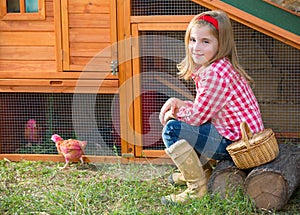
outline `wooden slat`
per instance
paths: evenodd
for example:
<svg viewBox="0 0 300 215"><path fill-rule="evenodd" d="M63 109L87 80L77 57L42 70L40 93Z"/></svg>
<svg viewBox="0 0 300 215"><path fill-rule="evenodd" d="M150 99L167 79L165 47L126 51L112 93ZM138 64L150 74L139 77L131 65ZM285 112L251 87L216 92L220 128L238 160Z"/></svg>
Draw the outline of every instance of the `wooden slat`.
<svg viewBox="0 0 300 215"><path fill-rule="evenodd" d="M113 94L118 93L118 80L78 80L80 81L74 80L65 80L55 79L51 80L35 79L0 79L0 92L37 92L70 93L106 93Z"/></svg>
<svg viewBox="0 0 300 215"><path fill-rule="evenodd" d="M83 13L87 14L92 13L90 14L101 13L110 13L110 1L112 0L107 1L91 0L73 0L69 1L69 9L70 13Z"/></svg>
<svg viewBox="0 0 300 215"><path fill-rule="evenodd" d="M2 71L9 72L13 72L17 71L22 72L43 72L41 73L47 72L51 72L56 71L56 62L54 61L5 61L1 60L0 63L0 72L4 72Z"/></svg>
<svg viewBox="0 0 300 215"><path fill-rule="evenodd" d="M174 164L171 160L170 158L165 157L150 159L152 158L134 158L134 160L131 160L117 156L97 156L85 155L83 156L84 162L105 163L113 163L132 164L132 162L143 164L169 164L173 165ZM65 158L61 155L41 154L0 154L0 158L1 160L6 159L16 162L24 160L50 162L48 161L57 162L65 162Z"/></svg>
<svg viewBox="0 0 300 215"><path fill-rule="evenodd" d="M0 3L0 16L1 18L7 14L7 8L6 4L7 6L6 0L1 0Z"/></svg>
<svg viewBox="0 0 300 215"><path fill-rule="evenodd" d="M45 5L45 9L46 17L54 17L54 7L53 5L55 0L46 0Z"/></svg>
<svg viewBox="0 0 300 215"><path fill-rule="evenodd" d="M54 79L50 80L42 79L36 80L38 79L31 80L33 79L0 79L0 85L3 86L12 86L16 85L33 86L53 86L51 87L75 86L90 87L95 86L110 87L115 88L113 87L118 87L118 82L115 80L66 80Z"/></svg>
<svg viewBox="0 0 300 215"><path fill-rule="evenodd" d="M110 43L71 43L70 46L70 55L73 56L82 56L82 57L86 56L93 57L93 56L98 57L111 57L111 47Z"/></svg>
<svg viewBox="0 0 300 215"><path fill-rule="evenodd" d="M62 28L61 23L62 25L61 12L61 5L60 0L53 0L53 5L55 17L54 21L55 35L55 53L57 66L56 67L56 71L58 72L63 71L63 62L62 49L63 51L62 44L63 44L62 37Z"/></svg>
<svg viewBox="0 0 300 215"><path fill-rule="evenodd" d="M20 86L14 85L16 86L0 86L0 91L3 92L19 93L20 92L29 93L27 92L38 93L87 93L91 94L89 93L95 94L93 93L108 94L115 94L119 93L118 88L106 87L100 87L102 88L96 87L83 87L79 88L74 86L46 86Z"/></svg>
<svg viewBox="0 0 300 215"><path fill-rule="evenodd" d="M71 43L74 42L110 42L110 29L102 29L84 28L71 28L69 31L69 38Z"/></svg>
<svg viewBox="0 0 300 215"><path fill-rule="evenodd" d="M143 150L143 156L146 157L150 157L148 158L153 157L167 157L167 156L164 150Z"/></svg>
<svg viewBox="0 0 300 215"><path fill-rule="evenodd" d="M60 7L61 11L61 28L62 48L62 69L65 70L69 70L69 64L70 64L69 60L70 55L69 50L69 27L68 19L69 21L68 14L69 9L68 6L68 0L62 0L60 1L61 3ZM57 27L59 27L58 25Z"/></svg>
<svg viewBox="0 0 300 215"><path fill-rule="evenodd" d="M76 79L93 80L114 79L118 79L118 77L111 74L112 73L107 71L103 72L86 72L88 71L80 72L46 72L41 70L35 72L29 71L31 72L15 71L12 72L8 71L1 71L0 74L0 78L3 79L55 79Z"/></svg>
<svg viewBox="0 0 300 215"><path fill-rule="evenodd" d="M70 66L70 70L79 71L110 71L111 69L111 59L109 58L95 58L77 57L71 57L70 63L71 62Z"/></svg>
<svg viewBox="0 0 300 215"><path fill-rule="evenodd" d="M111 0L110 13L110 26L111 48L111 56L112 60L116 60L118 59L117 52L117 32L117 5L116 0Z"/></svg>
<svg viewBox="0 0 300 215"><path fill-rule="evenodd" d="M45 0L38 0L38 6L39 4L38 13L39 13L42 18L43 16L43 20L45 19L46 15L46 4ZM48 5L49 8L49 3ZM48 3L50 2L46 2Z"/></svg>
<svg viewBox="0 0 300 215"><path fill-rule="evenodd" d="M27 13L23 14L17 13L8 13L1 19L6 21L17 20L44 20L45 18L45 16L40 15L42 14L32 13Z"/></svg>
<svg viewBox="0 0 300 215"><path fill-rule="evenodd" d="M112 59L108 57L78 57L74 56L76 57L71 57L71 61L70 59L71 65L92 66L99 66L99 68L104 65L100 65L103 64L110 66L111 64L110 60ZM110 67L108 70L104 70L106 71L110 71Z"/></svg>
<svg viewBox="0 0 300 215"><path fill-rule="evenodd" d="M54 18L52 17L47 17L46 20L36 21L8 21L0 21L0 30L1 32L6 31L12 31L31 32L44 32L54 31L53 22L54 24Z"/></svg>
<svg viewBox="0 0 300 215"><path fill-rule="evenodd" d="M80 27L99 28L110 28L110 18L111 20L110 14L74 14L70 13L69 16L69 27Z"/></svg>
<svg viewBox="0 0 300 215"><path fill-rule="evenodd" d="M0 60L44 60L48 61L51 60L55 60L55 49L54 47L50 47L44 46L46 47L20 46L4 46L6 47L1 47L1 58Z"/></svg>
<svg viewBox="0 0 300 215"><path fill-rule="evenodd" d="M12 46L16 45L33 46L53 46L55 43L55 37L53 32L0 32L0 45L5 46L3 45L7 46L12 45Z"/></svg>
<svg viewBox="0 0 300 215"><path fill-rule="evenodd" d="M70 71L88 71L101 72L108 71L110 68L110 64L102 65L88 65L88 66L76 64L71 64L70 67Z"/></svg>

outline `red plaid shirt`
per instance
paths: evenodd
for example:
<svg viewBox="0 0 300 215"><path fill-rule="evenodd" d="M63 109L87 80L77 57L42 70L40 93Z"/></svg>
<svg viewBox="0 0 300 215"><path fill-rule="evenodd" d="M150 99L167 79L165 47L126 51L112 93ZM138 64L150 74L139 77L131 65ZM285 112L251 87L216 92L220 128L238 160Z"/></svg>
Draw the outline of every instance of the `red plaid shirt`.
<svg viewBox="0 0 300 215"><path fill-rule="evenodd" d="M230 140L234 141L241 138L240 123L244 121L248 124L252 132L255 133L262 131L264 128L258 104L253 92L245 79L238 73L234 69L228 58L222 58L224 59L217 60L204 70L200 72L196 72L191 75L196 85L196 97L194 101L185 101L186 105L180 108L177 114L178 120L185 122L191 125L198 126L208 121L211 121L221 135Z"/></svg>

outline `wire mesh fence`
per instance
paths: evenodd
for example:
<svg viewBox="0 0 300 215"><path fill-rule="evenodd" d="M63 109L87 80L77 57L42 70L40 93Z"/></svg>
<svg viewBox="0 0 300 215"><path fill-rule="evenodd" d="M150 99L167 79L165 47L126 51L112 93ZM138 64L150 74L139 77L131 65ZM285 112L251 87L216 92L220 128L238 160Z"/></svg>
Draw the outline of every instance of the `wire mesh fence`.
<svg viewBox="0 0 300 215"><path fill-rule="evenodd" d="M123 120L119 116L120 107L118 95L112 94L81 94L39 93L0 93L0 135L1 153L58 154L54 144L50 139L52 134L57 133L66 139L73 138L89 141L86 150L86 155L111 155L120 154L121 146L119 122ZM279 137L279 142L291 141L300 144L300 114L299 110L300 100L300 51L246 26L232 20L240 63L254 80L253 90L259 102L265 127L271 127ZM143 149L161 150L165 148L161 139L161 133L162 127L158 119L158 114L165 101L170 97L178 97L182 99L192 99L195 94L194 83L178 80L176 64L183 59L185 54L184 45L184 31L140 31L139 47L141 55L140 60L140 65L142 93L142 119ZM207 10L207 9L191 1L183 0L169 0L165 1L155 0L146 1L131 0L131 16L188 15L194 15Z"/></svg>
<svg viewBox="0 0 300 215"><path fill-rule="evenodd" d="M193 15L201 12L207 9L194 2L186 0L163 0L165 1L159 0L131 0L131 15L134 16L144 16L165 15Z"/></svg>
<svg viewBox="0 0 300 215"><path fill-rule="evenodd" d="M115 155L120 153L120 146L119 125L113 122L119 122L119 110L118 95L108 94L70 94L26 93L1 93L0 96L1 105L0 118L1 153L32 154L57 154L55 143L51 141L52 134L58 134L65 139L75 139L84 140L88 142L85 152L88 155Z"/></svg>
<svg viewBox="0 0 300 215"><path fill-rule="evenodd" d="M297 110L300 102L300 86L297 84L300 80L300 51L244 25L232 20L233 28L240 62L247 72L254 80L253 90L259 102L265 127L270 127L277 133L280 142L292 141L296 143L300 142L300 115ZM143 133L148 134L152 128L153 139L144 138L144 149L164 149L160 132L162 128L157 117L160 108L169 97L179 97L184 99L191 98L194 94L194 83L182 81L179 85L178 81L176 64L180 62L184 57L185 53L184 46L184 31L140 31L140 41L141 63L140 70L142 74L142 86L144 94L142 99ZM208 9L189 1L139 1L133 0L132 14L140 16L163 15L179 15L183 14L188 15L200 13ZM179 41L177 45L167 44L173 40ZM160 7L162 3L165 7ZM147 10L142 10L142 8L147 8Z"/></svg>

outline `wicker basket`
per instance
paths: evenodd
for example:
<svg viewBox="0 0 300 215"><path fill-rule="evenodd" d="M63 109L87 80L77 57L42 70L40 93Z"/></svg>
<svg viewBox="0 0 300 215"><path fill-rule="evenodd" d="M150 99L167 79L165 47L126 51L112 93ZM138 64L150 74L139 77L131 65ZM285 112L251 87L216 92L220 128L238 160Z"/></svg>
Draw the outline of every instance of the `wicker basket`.
<svg viewBox="0 0 300 215"><path fill-rule="evenodd" d="M276 138L274 132L269 128L259 133L252 135L251 131L247 123L243 122L240 127L242 134L242 139L231 144L226 148L233 160L236 166L241 169L247 169L262 165L269 162L273 160L278 156L279 150Z"/></svg>

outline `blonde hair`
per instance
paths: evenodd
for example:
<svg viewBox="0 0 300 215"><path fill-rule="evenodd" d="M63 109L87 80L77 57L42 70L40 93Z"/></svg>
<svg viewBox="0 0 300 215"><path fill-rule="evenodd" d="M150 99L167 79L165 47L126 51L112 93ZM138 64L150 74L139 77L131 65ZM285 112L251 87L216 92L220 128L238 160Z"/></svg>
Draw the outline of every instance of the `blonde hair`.
<svg viewBox="0 0 300 215"><path fill-rule="evenodd" d="M189 46L191 29L196 25L205 26L209 26L213 35L218 39L219 47L217 53L205 66L209 65L216 60L224 57L228 58L236 71L246 79L251 84L253 80L245 71L239 63L237 53L234 37L230 20L229 19L225 12L221 11L207 11L202 13L195 16L190 22L187 28L185 36L185 46L186 56L181 63L180 62L177 66L179 73L180 78L187 80L191 78L191 75L194 70L195 65L190 54L188 46ZM198 18L204 15L208 15L212 17L217 20L218 24L218 31L214 26L214 25L202 19Z"/></svg>

